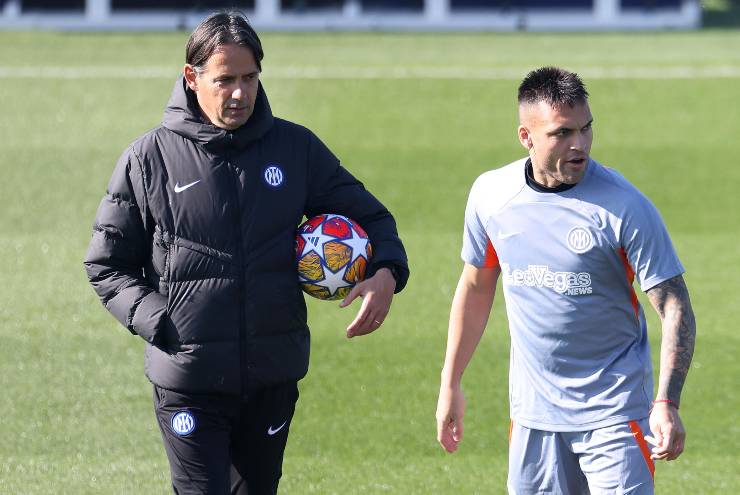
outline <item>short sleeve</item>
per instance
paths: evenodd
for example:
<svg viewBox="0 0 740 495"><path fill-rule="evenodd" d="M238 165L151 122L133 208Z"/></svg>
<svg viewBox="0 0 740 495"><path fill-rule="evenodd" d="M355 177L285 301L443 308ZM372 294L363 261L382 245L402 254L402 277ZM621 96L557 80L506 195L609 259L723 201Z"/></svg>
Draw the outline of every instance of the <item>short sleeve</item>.
<svg viewBox="0 0 740 495"><path fill-rule="evenodd" d="M471 190L469 195L465 213L463 240L463 244L461 257L464 262L479 268L493 268L498 266L498 259L496 253L488 236L485 226L485 220L481 218L479 210L480 188L480 181L476 181Z"/></svg>
<svg viewBox="0 0 740 495"><path fill-rule="evenodd" d="M622 243L628 260L643 291L647 291L661 282L682 274L685 270L678 257L665 225L656 207L643 194L631 201L630 208L631 212L624 220L622 227Z"/></svg>

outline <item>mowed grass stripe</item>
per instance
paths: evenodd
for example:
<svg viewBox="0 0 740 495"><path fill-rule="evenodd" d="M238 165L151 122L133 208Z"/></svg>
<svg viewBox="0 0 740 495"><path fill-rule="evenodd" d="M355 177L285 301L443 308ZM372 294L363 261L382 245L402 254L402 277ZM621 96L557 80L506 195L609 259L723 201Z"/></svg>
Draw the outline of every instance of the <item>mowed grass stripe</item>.
<svg viewBox="0 0 740 495"><path fill-rule="evenodd" d="M336 67L328 66L273 66L266 70L265 77L271 79L320 79L341 80L364 79L381 79L500 80L520 80L532 67L505 67L475 68L461 66L443 67L422 66L418 67ZM73 67L51 66L27 67L0 66L0 79L169 79L175 77L178 69L161 66L122 67L114 66L87 66ZM740 66L730 65L716 66L616 67L588 66L574 69L583 77L589 79L709 79L740 78Z"/></svg>

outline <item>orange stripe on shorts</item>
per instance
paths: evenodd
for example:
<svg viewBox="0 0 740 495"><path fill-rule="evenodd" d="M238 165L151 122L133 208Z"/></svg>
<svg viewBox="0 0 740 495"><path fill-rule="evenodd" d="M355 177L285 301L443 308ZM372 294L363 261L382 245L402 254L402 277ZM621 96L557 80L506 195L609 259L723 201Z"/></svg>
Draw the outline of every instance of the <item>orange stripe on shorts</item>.
<svg viewBox="0 0 740 495"><path fill-rule="evenodd" d="M655 468L654 463L651 457L650 451L641 429L639 425L636 421L630 421L629 424L631 430L636 440L646 462L648 466L652 478L654 479L654 474Z"/></svg>

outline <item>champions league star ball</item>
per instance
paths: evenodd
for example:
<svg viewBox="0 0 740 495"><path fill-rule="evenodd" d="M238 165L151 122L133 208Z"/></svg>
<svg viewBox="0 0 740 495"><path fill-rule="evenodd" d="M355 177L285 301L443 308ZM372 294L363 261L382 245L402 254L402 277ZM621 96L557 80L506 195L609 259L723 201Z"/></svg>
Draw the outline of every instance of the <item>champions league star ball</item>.
<svg viewBox="0 0 740 495"><path fill-rule="evenodd" d="M311 296L324 300L334 300L344 298L355 284L363 280L368 262L372 255L372 248L366 233L356 222L344 216L333 214L322 214L309 219L298 228L296 239L296 251L299 281L302 289Z"/></svg>

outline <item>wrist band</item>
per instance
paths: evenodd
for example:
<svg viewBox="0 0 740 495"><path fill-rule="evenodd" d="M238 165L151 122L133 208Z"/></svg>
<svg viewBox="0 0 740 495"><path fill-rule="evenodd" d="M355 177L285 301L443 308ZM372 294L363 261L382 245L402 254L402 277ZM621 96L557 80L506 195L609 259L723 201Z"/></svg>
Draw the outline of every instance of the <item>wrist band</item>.
<svg viewBox="0 0 740 495"><path fill-rule="evenodd" d="M669 399L661 399L659 400L655 400L653 401L653 405L654 405L658 403L666 403L672 406L677 410L679 409L678 405L673 401Z"/></svg>

